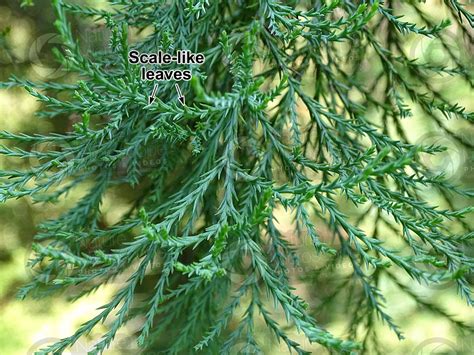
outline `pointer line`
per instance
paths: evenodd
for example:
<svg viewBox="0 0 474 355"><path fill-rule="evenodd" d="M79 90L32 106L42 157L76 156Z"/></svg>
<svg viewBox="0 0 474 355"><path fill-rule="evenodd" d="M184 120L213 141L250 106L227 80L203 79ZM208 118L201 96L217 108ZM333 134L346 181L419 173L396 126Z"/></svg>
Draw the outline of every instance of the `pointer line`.
<svg viewBox="0 0 474 355"><path fill-rule="evenodd" d="M156 93L158 88L158 84L155 84L151 95L153 97L157 96L156 95Z"/></svg>
<svg viewBox="0 0 474 355"><path fill-rule="evenodd" d="M178 94L178 98L180 102L184 107L185 104L185 97L184 97L178 84L179 83L175 83L175 87Z"/></svg>
<svg viewBox="0 0 474 355"><path fill-rule="evenodd" d="M182 97L183 96L179 86L176 82L175 85L179 98L180 97Z"/></svg>

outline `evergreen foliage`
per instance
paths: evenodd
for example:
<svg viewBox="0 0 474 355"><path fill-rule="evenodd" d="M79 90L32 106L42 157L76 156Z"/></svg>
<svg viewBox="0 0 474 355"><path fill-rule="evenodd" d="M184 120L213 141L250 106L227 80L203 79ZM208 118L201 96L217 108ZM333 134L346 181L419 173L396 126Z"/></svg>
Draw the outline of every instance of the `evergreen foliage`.
<svg viewBox="0 0 474 355"><path fill-rule="evenodd" d="M405 275L422 285L454 280L459 295L471 306L473 302L467 275L474 265L465 250L474 235L466 217L473 207L455 207L456 195L469 200L473 193L454 185L441 174L434 174L421 159L427 154L439 154L444 147L412 143L401 121L424 115L437 127L470 150L473 144L451 130L446 119L473 122L474 114L457 102L451 102L433 78L456 78L473 88L472 62L451 50L446 30L457 27L459 41L473 46L473 16L460 1L443 0L450 18L440 22L428 17L419 1L284 1L110 0L110 10L82 6L63 0L53 0L57 28L65 48L54 53L71 80L34 82L15 77L0 85L4 88L23 87L43 105L38 117L51 120L81 117L70 132L43 134L0 132L2 155L36 162L31 168L0 171L0 201L27 197L46 205L66 199L73 189L90 188L68 211L39 225L30 266L39 270L18 296L44 297L63 292L77 300L130 271L130 276L97 315L79 327L74 334L42 350L46 353L61 353L106 320L109 326L93 353L105 352L124 323L136 318L142 322L137 341L144 350L162 351L168 354L259 352L255 323L262 319L276 340L285 344L289 351L304 354L305 348L287 334L293 326L309 340L337 353L384 352L377 340L376 324L382 322L402 340L403 333L391 315L380 286L385 279L426 308L466 330L471 328L417 293ZM155 101L149 105L148 97L155 83L140 80L139 68L126 60L131 49L147 52L189 50L206 54L206 64L193 67L193 80L180 83L187 105L180 105L173 82L159 82ZM324 261L325 267L299 276L323 298L322 306L347 298L348 334L333 336L316 317L317 305L295 294L291 272L300 264L298 245L310 240L313 258ZM109 49L85 53L69 21L76 16L92 19L110 30ZM116 224L105 226L100 205L109 189L131 187L135 197L128 210ZM405 43L424 39L440 43L455 66L444 66L410 56ZM292 215L296 238L283 234L275 215L283 210ZM448 208L437 207L427 198L426 189L437 193ZM344 275L328 271L341 263L350 264L350 271ZM145 284L148 299L144 302L137 295ZM356 206L358 218L350 214L346 206ZM145 164L150 155L160 164ZM44 143L51 149L30 149Z"/></svg>

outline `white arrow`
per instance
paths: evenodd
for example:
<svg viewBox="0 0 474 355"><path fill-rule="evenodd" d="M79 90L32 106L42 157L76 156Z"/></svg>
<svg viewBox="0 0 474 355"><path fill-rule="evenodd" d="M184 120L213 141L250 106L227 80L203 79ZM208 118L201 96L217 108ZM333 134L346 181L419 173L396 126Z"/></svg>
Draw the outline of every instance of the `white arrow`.
<svg viewBox="0 0 474 355"><path fill-rule="evenodd" d="M155 96L158 88L158 84L155 84L152 92L148 99L149 105L151 105L155 100Z"/></svg>
<svg viewBox="0 0 474 355"><path fill-rule="evenodd" d="M178 98L180 102L184 107L185 104L185 97L184 97L178 84L176 83L175 82L175 87L178 94Z"/></svg>

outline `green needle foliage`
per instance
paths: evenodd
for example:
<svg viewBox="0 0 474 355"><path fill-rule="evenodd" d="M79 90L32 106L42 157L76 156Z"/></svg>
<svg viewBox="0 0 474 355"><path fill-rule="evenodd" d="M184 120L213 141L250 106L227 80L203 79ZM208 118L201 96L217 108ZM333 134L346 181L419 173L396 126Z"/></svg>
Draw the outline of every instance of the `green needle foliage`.
<svg viewBox="0 0 474 355"><path fill-rule="evenodd" d="M65 213L39 224L30 267L38 269L33 279L20 290L19 297L43 297L66 291L74 301L127 274L110 301L102 306L95 317L80 326L73 335L43 349L44 353L61 353L107 320L107 330L92 353L104 353L126 322L139 320L138 343L145 351L162 351L167 354L260 352L257 324L264 324L275 341L285 344L290 352L308 353L289 333L295 329L309 341L337 353L384 352L377 340L377 325L383 324L404 338L384 298L380 282L390 283L420 305L466 330L471 328L419 294L410 282L429 285L452 280L459 295L473 305L468 276L474 261L465 253L473 234L467 218L473 207L455 207L457 201L472 198L472 193L450 183L443 174L432 173L421 157L442 152L444 147L412 143L404 123L421 116L470 150L472 143L451 131L447 118L472 123L474 115L458 102L451 102L434 80L453 78L473 89L472 60L453 50L447 31L456 28L462 49L473 45L473 14L460 1L440 1L450 19L433 21L421 1L285 1L110 0L108 10L86 7L63 0L52 0L63 48L54 53L71 80L34 82L12 77L2 88L22 87L43 104L38 116L52 121L82 116L68 132L44 134L0 133L2 155L36 162L30 168L0 171L0 201L27 196L44 205L70 199L70 191L89 188ZM140 80L140 67L127 63L130 49L147 52L187 50L205 53L206 63L192 68L193 80L180 84L187 106L180 105L173 82L159 82L154 103L147 101L155 83ZM94 21L110 31L109 49L86 52L69 21L80 16ZM104 224L102 204L110 189L127 187L134 193L127 212L113 225ZM317 297L321 307L343 308L348 332L335 337L317 317L318 308L311 295ZM406 43L421 41L439 42L451 66L412 57ZM323 266L298 276L310 291L306 301L295 292L293 270L299 270L301 247ZM277 218L291 215L293 235L284 234ZM444 208L434 205L433 194L437 197ZM335 271L337 266L345 264L345 273ZM30 149L44 143L49 149ZM160 163L146 164L150 156Z"/></svg>

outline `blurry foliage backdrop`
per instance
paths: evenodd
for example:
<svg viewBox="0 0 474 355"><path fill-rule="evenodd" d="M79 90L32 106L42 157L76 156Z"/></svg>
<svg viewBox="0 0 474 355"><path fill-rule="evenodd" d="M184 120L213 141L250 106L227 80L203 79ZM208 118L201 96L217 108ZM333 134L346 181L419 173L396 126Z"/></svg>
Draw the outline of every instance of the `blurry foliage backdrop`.
<svg viewBox="0 0 474 355"><path fill-rule="evenodd" d="M50 204L47 209L34 204L29 199L21 199L0 205L0 355L32 353L44 344L74 331L75 326L91 314L104 298L96 301L93 297L72 306L61 300L29 300L20 303L15 298L18 287L31 277L31 272L24 266L30 255L30 248L37 221L59 214L63 206ZM7 1L3 0L0 3L0 81L5 81L12 75L33 80L74 80L65 77L64 70L55 63L52 53L53 48L61 46L53 25L54 17L50 0L38 0L33 7L20 7L20 1L14 0ZM76 118L72 117L65 121L46 121L35 118L34 113L38 108L38 103L21 88L0 91L0 129L14 132L37 133L50 131L59 132L69 129L74 123ZM107 34L99 26L77 23L82 41L92 49L104 46L107 41ZM78 347L72 350L76 353L85 353L85 348ZM0 157L0 169L6 169L4 160ZM34 162L18 162L18 167ZM15 168L10 160L8 168ZM41 150L47 147L33 147Z"/></svg>

